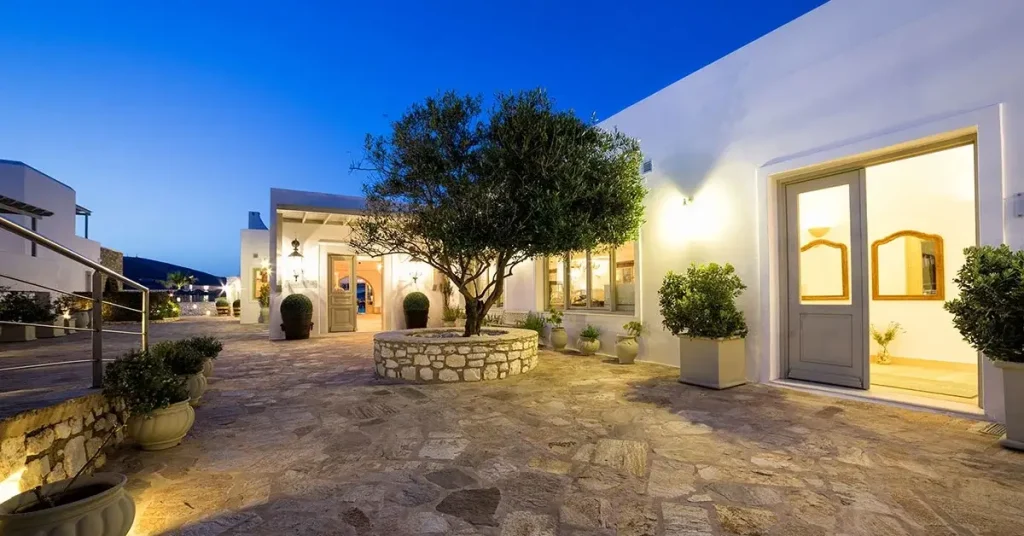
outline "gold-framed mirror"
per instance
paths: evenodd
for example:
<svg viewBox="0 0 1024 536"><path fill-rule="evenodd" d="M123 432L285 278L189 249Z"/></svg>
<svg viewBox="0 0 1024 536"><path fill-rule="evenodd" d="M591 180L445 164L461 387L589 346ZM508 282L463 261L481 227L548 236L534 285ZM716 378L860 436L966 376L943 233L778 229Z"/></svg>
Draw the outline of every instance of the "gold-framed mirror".
<svg viewBox="0 0 1024 536"><path fill-rule="evenodd" d="M823 239L817 239L806 244L800 248L800 288L802 301L845 301L850 299L849 264L847 245Z"/></svg>
<svg viewBox="0 0 1024 536"><path fill-rule="evenodd" d="M874 242L871 248L872 299L877 300L939 301L944 300L944 267L943 240L941 236L912 230L901 230Z"/></svg>

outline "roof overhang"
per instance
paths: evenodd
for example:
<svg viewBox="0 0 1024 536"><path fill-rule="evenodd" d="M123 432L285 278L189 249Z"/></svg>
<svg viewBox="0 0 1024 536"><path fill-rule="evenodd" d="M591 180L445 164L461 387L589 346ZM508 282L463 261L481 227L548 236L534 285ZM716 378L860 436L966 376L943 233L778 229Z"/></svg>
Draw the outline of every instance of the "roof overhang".
<svg viewBox="0 0 1024 536"><path fill-rule="evenodd" d="M76 204L76 217L77 215L86 216L90 216L92 215L92 211L82 206Z"/></svg>
<svg viewBox="0 0 1024 536"><path fill-rule="evenodd" d="M0 194L0 214L12 214L28 216L34 218L40 218L53 216L53 212L47 210Z"/></svg>

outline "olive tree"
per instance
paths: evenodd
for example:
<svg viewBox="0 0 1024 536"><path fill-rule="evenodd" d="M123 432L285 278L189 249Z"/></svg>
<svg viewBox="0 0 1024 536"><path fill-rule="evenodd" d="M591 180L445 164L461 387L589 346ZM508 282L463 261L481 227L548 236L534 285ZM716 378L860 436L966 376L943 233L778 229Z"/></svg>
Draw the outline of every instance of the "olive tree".
<svg viewBox="0 0 1024 536"><path fill-rule="evenodd" d="M485 113L481 99L449 92L414 105L392 125L390 134L379 136L367 135L364 161L353 168L371 172L365 188L366 214L354 223L351 244L361 253L370 255L405 254L434 268L448 278L466 302L465 336L477 335L487 313L504 292L506 280L516 266L534 257L591 249L603 245L618 245L635 238L642 221L645 187L640 173L641 155L637 141L619 132L604 130L566 110L557 110L542 89L496 96L493 106Z"/></svg>

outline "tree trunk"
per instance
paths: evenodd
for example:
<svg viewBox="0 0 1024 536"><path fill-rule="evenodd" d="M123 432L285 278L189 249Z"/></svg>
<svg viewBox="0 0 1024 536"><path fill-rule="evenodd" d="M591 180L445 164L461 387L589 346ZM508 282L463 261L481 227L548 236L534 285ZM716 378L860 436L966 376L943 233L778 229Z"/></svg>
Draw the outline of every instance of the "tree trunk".
<svg viewBox="0 0 1024 536"><path fill-rule="evenodd" d="M464 332L464 336L467 337L475 335L479 335L486 311L484 311L484 301L474 300L467 300L466 307L466 323Z"/></svg>

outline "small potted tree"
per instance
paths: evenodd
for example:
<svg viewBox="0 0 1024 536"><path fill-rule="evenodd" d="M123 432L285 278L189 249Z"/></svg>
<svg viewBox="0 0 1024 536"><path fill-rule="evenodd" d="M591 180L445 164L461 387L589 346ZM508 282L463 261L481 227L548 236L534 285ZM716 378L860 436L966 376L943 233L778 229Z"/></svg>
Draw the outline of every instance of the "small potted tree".
<svg viewBox="0 0 1024 536"><path fill-rule="evenodd" d="M965 261L954 280L960 290L960 297L945 303L945 309L952 314L954 324L966 341L992 361L1002 372L1004 402L1006 417L1006 434L1000 442L1004 447L1024 451L1024 250L1014 251L1004 244L998 247L985 246L967 248Z"/></svg>
<svg viewBox="0 0 1024 536"><path fill-rule="evenodd" d="M549 311L548 320L550 328L549 340L553 349L558 350L563 350L568 343L568 336L562 324L563 320L563 312L552 307Z"/></svg>
<svg viewBox="0 0 1024 536"><path fill-rule="evenodd" d="M616 352L619 364L633 364L639 351L638 338L646 332L646 327L641 321L631 321L622 326L626 333L617 335Z"/></svg>
<svg viewBox="0 0 1024 536"><path fill-rule="evenodd" d="M584 355L594 355L600 350L600 342L601 330L595 326L588 324L581 332L577 344L577 349Z"/></svg>
<svg viewBox="0 0 1024 536"><path fill-rule="evenodd" d="M241 312L241 299L235 299L232 303L232 315L235 317L239 317Z"/></svg>
<svg viewBox="0 0 1024 536"><path fill-rule="evenodd" d="M884 330L880 331L872 324L870 328L871 335L873 339L879 346L880 350L877 356L877 363L881 365L888 365L892 363L892 358L889 352L889 345L894 341L898 334L904 332L898 322L890 322Z"/></svg>
<svg viewBox="0 0 1024 536"><path fill-rule="evenodd" d="M12 291L5 287L0 287L0 320L9 322L42 323L48 318L52 321L52 311L48 312L42 310L42 306L31 293ZM19 342L35 340L37 336L37 327L30 325L20 325L4 324L0 330L0 341L7 342Z"/></svg>
<svg viewBox="0 0 1024 536"><path fill-rule="evenodd" d="M221 297L216 300L216 307L218 316L226 316L230 315L230 308L229 303L226 298Z"/></svg>
<svg viewBox="0 0 1024 536"><path fill-rule="evenodd" d="M659 298L664 327L680 338L680 382L717 389L729 388L746 383L745 337L747 328L743 314L738 310L735 301L746 288L730 264L720 265L712 263L704 265L691 264L685 274L668 273L659 292Z"/></svg>
<svg viewBox="0 0 1024 536"><path fill-rule="evenodd" d="M442 314L442 325L445 327L455 327L456 322L459 318L460 309L453 307L444 304Z"/></svg>
<svg viewBox="0 0 1024 536"><path fill-rule="evenodd" d="M538 334L538 346L540 340L543 338L545 329L547 325L547 319L540 312L529 311L525 319L517 325L517 327L534 331Z"/></svg>
<svg viewBox="0 0 1024 536"><path fill-rule="evenodd" d="M211 378L213 371L213 363L223 349L223 345L221 341L211 336L195 336L182 341L182 344L190 345L197 352L204 357L203 375L207 378Z"/></svg>
<svg viewBox="0 0 1024 536"><path fill-rule="evenodd" d="M198 406L207 388L208 383L203 373L204 363L206 359L197 349L186 340L179 341L164 341L156 344L150 349L153 355L163 360L174 374L184 379L189 396L189 403L193 406Z"/></svg>
<svg viewBox="0 0 1024 536"><path fill-rule="evenodd" d="M178 445L194 424L195 412L189 404L189 396L184 379L174 374L165 362L147 352L132 351L106 366L103 384L104 395L113 402L122 405L129 416L126 425L128 432L144 450L164 450Z"/></svg>
<svg viewBox="0 0 1024 536"><path fill-rule="evenodd" d="M426 328L429 316L429 308L430 304L427 296L421 292L413 292L405 296L403 302L403 306L407 329Z"/></svg>
<svg viewBox="0 0 1024 536"><path fill-rule="evenodd" d="M291 294L282 301L280 308L282 322L280 327L284 332L286 340L293 340L308 339L312 328L313 305L311 300L303 294Z"/></svg>

